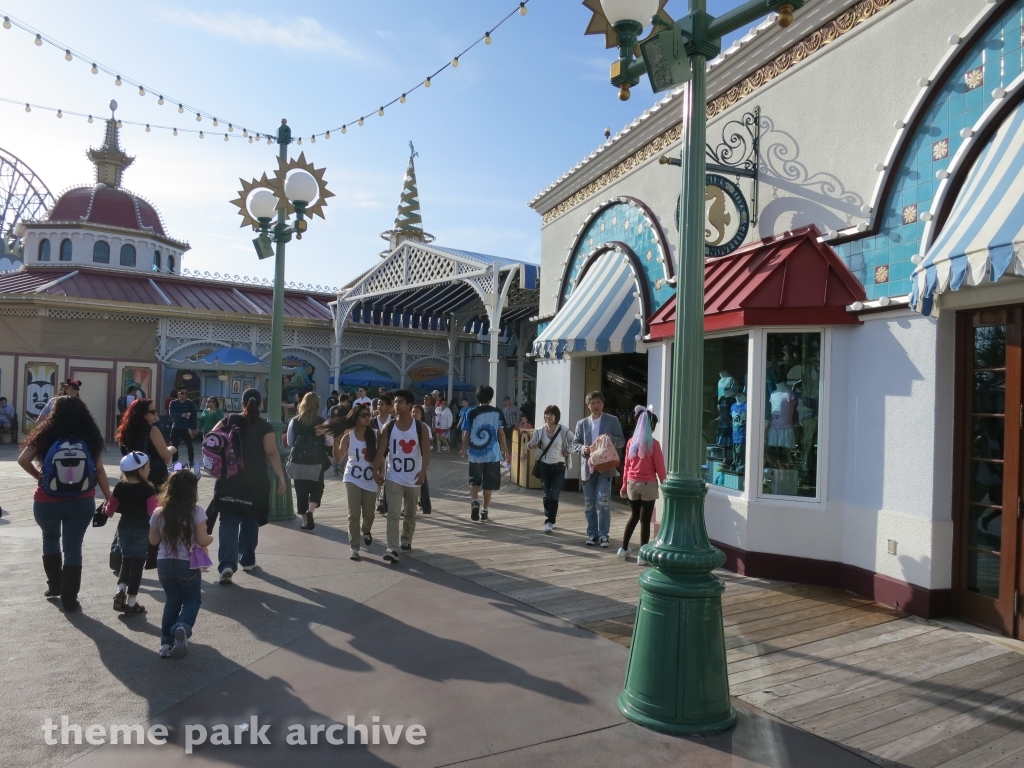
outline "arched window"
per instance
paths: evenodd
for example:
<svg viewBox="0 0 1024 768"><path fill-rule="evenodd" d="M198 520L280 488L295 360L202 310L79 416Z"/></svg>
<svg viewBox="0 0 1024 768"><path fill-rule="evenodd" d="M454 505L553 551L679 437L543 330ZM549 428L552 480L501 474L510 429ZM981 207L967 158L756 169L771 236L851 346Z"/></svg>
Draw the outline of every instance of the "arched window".
<svg viewBox="0 0 1024 768"><path fill-rule="evenodd" d="M96 263L108 264L110 260L110 250L109 245L106 241L98 240L94 243L93 254L93 261Z"/></svg>
<svg viewBox="0 0 1024 768"><path fill-rule="evenodd" d="M65 239L60 243L59 260L68 262L72 261L72 244L70 239Z"/></svg>
<svg viewBox="0 0 1024 768"><path fill-rule="evenodd" d="M161 252L158 250L154 252L153 260L152 271L156 272L160 272L162 268L162 261Z"/></svg>
<svg viewBox="0 0 1024 768"><path fill-rule="evenodd" d="M38 253L38 261L50 261L50 241L45 238L39 242Z"/></svg>
<svg viewBox="0 0 1024 768"><path fill-rule="evenodd" d="M175 270L175 258L173 254L169 254L168 257L168 272L173 274Z"/></svg>
<svg viewBox="0 0 1024 768"><path fill-rule="evenodd" d="M135 267L136 265L136 251L135 247L129 244L124 244L120 250L120 266Z"/></svg>

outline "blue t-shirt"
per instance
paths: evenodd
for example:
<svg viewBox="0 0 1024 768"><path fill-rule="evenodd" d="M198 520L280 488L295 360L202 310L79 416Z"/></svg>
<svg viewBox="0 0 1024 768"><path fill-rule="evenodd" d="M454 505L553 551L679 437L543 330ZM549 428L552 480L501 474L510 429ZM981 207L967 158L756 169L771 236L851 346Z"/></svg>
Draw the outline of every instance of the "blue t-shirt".
<svg viewBox="0 0 1024 768"><path fill-rule="evenodd" d="M498 435L498 431L505 428L505 422L500 410L490 405L480 405L468 410L463 417L459 428L468 433L469 442L467 452L470 463L483 463L500 462L502 458Z"/></svg>

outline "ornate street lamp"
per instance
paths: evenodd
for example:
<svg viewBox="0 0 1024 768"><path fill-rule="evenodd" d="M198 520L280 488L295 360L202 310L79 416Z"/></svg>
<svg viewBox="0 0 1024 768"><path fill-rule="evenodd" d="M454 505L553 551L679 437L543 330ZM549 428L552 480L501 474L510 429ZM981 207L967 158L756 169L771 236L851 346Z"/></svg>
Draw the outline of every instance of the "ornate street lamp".
<svg viewBox="0 0 1024 768"><path fill-rule="evenodd" d="M628 719L656 730L673 733L713 733L733 727L736 717L730 702L721 601L724 585L711 571L724 564L726 555L709 542L704 517L705 484L701 475L701 434L705 228L706 63L721 51L721 36L749 24L768 12L778 11L778 23L785 28L805 0L752 0L716 19L706 12L706 0L689 0L689 14L674 22L657 16L660 0L601 0L601 11L589 0L585 4L596 12L587 33L603 33L618 44L620 58L611 66L611 81L624 101L646 71L655 93L686 81L690 82L682 98L682 170L679 262L677 270L677 313L672 372L672 397L668 433L668 477L663 487L665 499L662 523L655 541L640 548L644 559L653 566L640 576L641 591L624 688L616 704ZM656 31L642 42L638 38L652 20Z"/></svg>
<svg viewBox="0 0 1024 768"><path fill-rule="evenodd" d="M316 169L304 159L304 152L296 159L289 160L287 154L292 132L283 119L276 138L279 148L277 169L272 180L264 173L260 179L247 182L242 178L239 197L230 203L238 207L243 220L242 227L249 226L260 233L253 241L258 257L262 259L273 256L275 260L270 375L268 390L268 417L277 437L278 450L284 458L286 452L280 437L283 431L282 396L285 262L285 245L294 233L299 240L308 227L307 217L318 215L324 219L323 209L327 198L333 196L323 179L324 169ZM272 492L270 500L270 520L285 520L294 517L290 485L282 497ZM293 214L294 221L290 227L287 219ZM271 226L275 213L277 222Z"/></svg>

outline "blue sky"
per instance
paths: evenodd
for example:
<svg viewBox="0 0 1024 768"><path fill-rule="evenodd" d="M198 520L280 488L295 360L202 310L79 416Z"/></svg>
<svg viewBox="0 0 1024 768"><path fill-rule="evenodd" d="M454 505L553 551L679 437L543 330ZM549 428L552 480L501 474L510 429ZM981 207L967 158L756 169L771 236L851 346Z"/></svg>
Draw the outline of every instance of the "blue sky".
<svg viewBox="0 0 1024 768"><path fill-rule="evenodd" d="M643 82L628 103L621 103L606 78L612 56L598 36L582 36L590 14L578 0L531 0L526 18L516 14L493 35L493 45L476 47L452 68L378 118L375 109L441 66L517 4L511 0L385 0L376 3L308 0L286 15L280 2L49 2L45 0L0 0L1 10L134 79L241 126L260 131L274 130L282 117L304 138L369 113L364 125L301 147L317 167L326 166L332 197L324 221L315 219L303 241L289 245L287 279L336 287L375 263L385 243L377 236L393 224L411 139L420 154L416 161L424 225L442 245L537 262L540 257L540 217L525 205L529 199L602 142L605 125L615 132L656 100ZM138 159L125 175L125 186L151 200L162 213L169 235L191 243L185 267L231 274L272 277L272 263L258 261L233 205L240 175L249 178L274 169L276 147L213 136L206 138L124 126L121 145ZM90 74L88 63L70 62L51 46L35 47L29 34L0 28L0 97L104 116L109 99L116 98L122 119L217 130L128 86L116 87L111 76ZM101 143L102 124L0 103L0 146L27 162L55 193L93 179L85 148ZM737 0L711 0L709 11L716 13L739 4ZM671 0L667 9L678 17L686 11L684 0Z"/></svg>

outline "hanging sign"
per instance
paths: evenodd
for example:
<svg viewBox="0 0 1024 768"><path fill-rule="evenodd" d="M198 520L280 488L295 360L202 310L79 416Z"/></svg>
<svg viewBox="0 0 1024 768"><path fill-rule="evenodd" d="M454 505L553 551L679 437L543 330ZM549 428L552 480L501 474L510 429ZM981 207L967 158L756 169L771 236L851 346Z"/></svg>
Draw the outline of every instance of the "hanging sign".
<svg viewBox="0 0 1024 768"><path fill-rule="evenodd" d="M718 174L707 174L705 193L705 257L723 256L736 250L745 240L749 231L750 219L749 208L746 199L737 184Z"/></svg>

